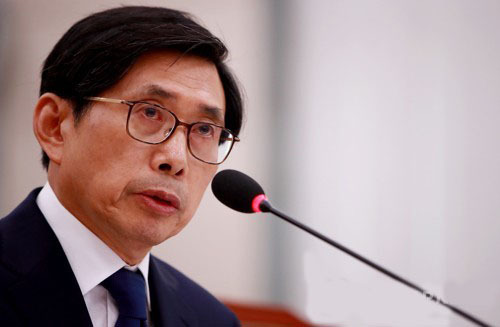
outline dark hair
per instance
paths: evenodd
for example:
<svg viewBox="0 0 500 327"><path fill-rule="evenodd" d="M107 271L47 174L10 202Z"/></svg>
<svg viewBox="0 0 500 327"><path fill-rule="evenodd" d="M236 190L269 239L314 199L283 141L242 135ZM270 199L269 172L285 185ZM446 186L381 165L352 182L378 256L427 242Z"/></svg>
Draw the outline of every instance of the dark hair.
<svg viewBox="0 0 500 327"><path fill-rule="evenodd" d="M207 59L215 64L224 89L226 103L225 126L238 135L241 129L243 113L243 108L241 92L234 77L224 61L227 57L228 51L224 44L205 28L198 24L190 14L172 9L158 7L126 6L104 11L90 15L73 25L58 42L45 60L41 75L40 95L50 91L71 102L76 124L89 108L86 96L96 96L116 84L127 72L139 57L147 52L158 50L173 50L198 56ZM50 161L47 154L42 150L42 163L46 170Z"/></svg>

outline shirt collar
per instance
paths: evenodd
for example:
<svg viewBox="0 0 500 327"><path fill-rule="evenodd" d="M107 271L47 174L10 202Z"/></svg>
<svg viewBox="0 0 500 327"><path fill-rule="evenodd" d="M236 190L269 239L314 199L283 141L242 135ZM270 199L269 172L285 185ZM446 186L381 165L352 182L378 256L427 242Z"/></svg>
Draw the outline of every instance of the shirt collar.
<svg viewBox="0 0 500 327"><path fill-rule="evenodd" d="M48 182L47 182L39 194L36 201L38 206L52 229L56 235L64 251L82 292L82 296L86 294L108 277L123 267L130 270L135 270L139 269L145 279L148 307L150 303L148 280L150 253L136 266L130 266L125 262L100 239L88 229L63 206L59 201Z"/></svg>

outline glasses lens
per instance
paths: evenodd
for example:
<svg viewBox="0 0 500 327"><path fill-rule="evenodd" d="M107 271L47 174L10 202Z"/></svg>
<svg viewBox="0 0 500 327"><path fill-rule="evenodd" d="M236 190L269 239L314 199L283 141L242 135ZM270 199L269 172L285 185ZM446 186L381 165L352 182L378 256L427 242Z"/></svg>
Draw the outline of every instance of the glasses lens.
<svg viewBox="0 0 500 327"><path fill-rule="evenodd" d="M128 123L128 131L131 136L141 141L151 143L158 143L163 141L171 133L175 123L175 117L168 111L150 104L144 103L136 103L131 110Z"/></svg>
<svg viewBox="0 0 500 327"><path fill-rule="evenodd" d="M232 147L234 140L234 136L227 130L218 126L208 123L200 123L193 124L189 136L189 144L192 154L197 158L205 162L216 164L223 162L228 155Z"/></svg>

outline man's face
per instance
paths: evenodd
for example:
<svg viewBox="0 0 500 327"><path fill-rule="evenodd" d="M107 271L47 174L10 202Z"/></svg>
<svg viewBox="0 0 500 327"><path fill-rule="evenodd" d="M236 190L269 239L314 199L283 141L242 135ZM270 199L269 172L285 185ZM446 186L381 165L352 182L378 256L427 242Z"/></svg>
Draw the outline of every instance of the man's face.
<svg viewBox="0 0 500 327"><path fill-rule="evenodd" d="M187 149L187 129L179 126L166 142L155 145L145 144L131 138L126 131L128 105L97 102L92 102L90 110L84 115L75 128L66 132L62 160L58 170L62 182L60 192L61 202L92 231L113 247L142 246L153 246L178 233L189 221L195 212L206 188L216 171L216 166L203 163L192 156ZM133 101L141 100L161 105L173 112L182 121L189 123L203 121L224 125L225 105L224 91L215 66L202 58L188 55L181 57L175 52L156 52L141 56L120 82L105 92L96 96ZM219 108L218 116L213 114L214 108Z"/></svg>

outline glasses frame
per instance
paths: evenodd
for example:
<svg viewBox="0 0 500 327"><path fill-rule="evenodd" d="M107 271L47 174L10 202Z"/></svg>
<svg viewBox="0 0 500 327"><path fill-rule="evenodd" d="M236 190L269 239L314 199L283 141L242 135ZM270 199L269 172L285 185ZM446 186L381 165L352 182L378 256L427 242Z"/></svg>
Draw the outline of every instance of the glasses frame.
<svg viewBox="0 0 500 327"><path fill-rule="evenodd" d="M235 142L239 142L240 140L232 131L222 126L216 124L205 122L195 122L190 124L182 121L171 111L161 105L150 103L146 101L131 101L116 99L101 97L84 97L85 100L110 103L123 104L129 106L126 125L127 134L132 138L142 143L155 145L160 144L168 140L171 135L173 135L178 126L185 126L187 130L187 146L190 154L198 160L211 165L220 165L225 161L231 152ZM174 125L170 132L164 138L164 139L158 142L152 142L144 141L135 137L130 133L129 126L129 121L133 107L138 103L147 104L168 112L174 117L175 121ZM190 145L189 136L191 132L191 127L200 123L208 124L220 128L233 136L233 138L229 149L226 155L221 162L215 163L206 161L196 156L193 152Z"/></svg>

